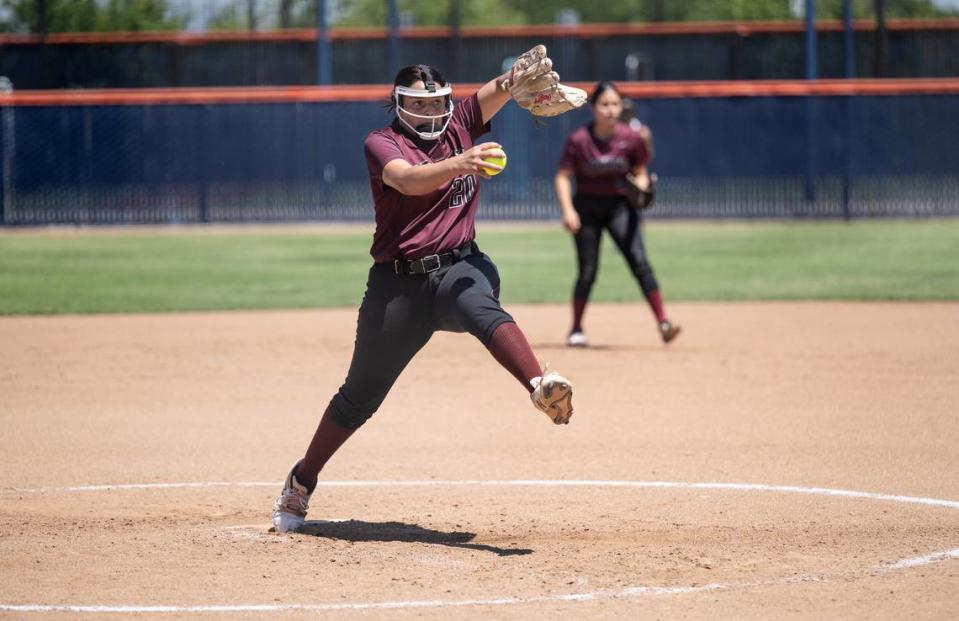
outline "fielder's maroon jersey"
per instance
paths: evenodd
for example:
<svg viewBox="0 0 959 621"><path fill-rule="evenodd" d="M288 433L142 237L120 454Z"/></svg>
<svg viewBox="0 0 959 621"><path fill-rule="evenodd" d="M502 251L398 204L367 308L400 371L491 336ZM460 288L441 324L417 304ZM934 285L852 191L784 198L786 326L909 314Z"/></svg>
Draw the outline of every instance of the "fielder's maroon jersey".
<svg viewBox="0 0 959 621"><path fill-rule="evenodd" d="M388 127L371 132L364 143L374 204L376 225L371 252L376 263L402 258L414 259L451 250L473 240L475 235L474 223L478 205L479 185L476 175L462 175L441 186L435 191L419 196L408 196L383 183L382 172L386 164L395 159L402 159L414 165L441 161L471 148L478 137L488 132L491 124L484 124L478 100L475 93L455 106L446 131L434 142L412 137L402 130L398 120Z"/></svg>
<svg viewBox="0 0 959 621"><path fill-rule="evenodd" d="M601 196L625 196L625 174L637 166L648 164L648 155L644 141L639 133L623 123L617 123L611 137L607 140L597 139L592 132L592 125L583 126L572 132L566 142L559 165L560 169L572 171L575 177L577 194Z"/></svg>

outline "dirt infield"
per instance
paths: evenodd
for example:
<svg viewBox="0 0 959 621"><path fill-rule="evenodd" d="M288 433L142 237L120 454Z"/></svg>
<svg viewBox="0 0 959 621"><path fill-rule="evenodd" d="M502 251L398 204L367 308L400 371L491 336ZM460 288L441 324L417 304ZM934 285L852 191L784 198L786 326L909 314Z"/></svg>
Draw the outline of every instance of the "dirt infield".
<svg viewBox="0 0 959 621"><path fill-rule="evenodd" d="M439 334L411 364L376 417L332 459L314 496L306 533L269 534L269 511L282 477L304 448L326 402L342 381L352 350L355 310L174 315L0 318L0 618L162 619L585 618L955 618L959 594L959 304L766 303L717 305L673 304L685 332L672 347L661 346L646 308L634 305L595 305L587 317L594 348L573 351L561 346L568 316L565 306L511 306L539 356L574 381L576 412L569 426L556 427L532 407L520 386L469 336Z"/></svg>

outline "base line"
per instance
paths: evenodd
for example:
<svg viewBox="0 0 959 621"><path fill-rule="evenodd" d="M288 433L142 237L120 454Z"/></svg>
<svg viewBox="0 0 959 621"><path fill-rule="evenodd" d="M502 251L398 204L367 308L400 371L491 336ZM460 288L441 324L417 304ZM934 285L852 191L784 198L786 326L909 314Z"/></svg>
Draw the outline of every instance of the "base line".
<svg viewBox="0 0 959 621"><path fill-rule="evenodd" d="M459 600L418 600L365 603L269 604L205 605L190 606L174 605L149 606L129 605L74 605L0 604L0 612L141 613L209 613L320 611L428 608L476 606L495 606L564 601L576 602L652 596L667 596L702 592L752 588L799 583L824 582L834 579L867 576L911 569L951 560L959 560L959 547L882 564L866 570L836 574L810 574L759 582L710 583L705 585L669 587L635 585L616 591L606 590L541 596ZM753 491L819 495L959 509L959 501L828 488L738 483L702 483L661 481L543 480L471 480L449 481L436 480L412 481L328 481L318 483L318 487L428 487L451 486L584 487ZM41 493L157 489L185 489L229 486L234 487L280 487L281 482L195 482L191 483L152 483L4 489L5 493Z"/></svg>
<svg viewBox="0 0 959 621"><path fill-rule="evenodd" d="M834 579L893 572L959 558L959 548L880 565L867 570L830 574L808 574L772 580L753 582L710 583L705 585L669 587L655 586L630 586L617 591L607 590L541 596L459 600L416 600L364 603L268 604L207 605L185 606L170 605L152 606L120 605L116 606L96 605L0 605L0 612L61 612L84 613L215 613L321 611L434 608L481 606L497 606L553 602L581 602L616 599L680 595L712 591L724 591L806 583L827 582Z"/></svg>
<svg viewBox="0 0 959 621"><path fill-rule="evenodd" d="M650 489L681 489L772 492L818 495L945 507L959 510L959 501L922 497L895 495L831 488L739 483L605 480L369 480L365 481L322 481L317 483L317 487L421 487L470 486L571 487L612 487ZM283 482L184 482L180 483L153 483L109 484L65 487L7 488L0 491L7 493L64 493L160 489L185 489L219 487L281 487Z"/></svg>

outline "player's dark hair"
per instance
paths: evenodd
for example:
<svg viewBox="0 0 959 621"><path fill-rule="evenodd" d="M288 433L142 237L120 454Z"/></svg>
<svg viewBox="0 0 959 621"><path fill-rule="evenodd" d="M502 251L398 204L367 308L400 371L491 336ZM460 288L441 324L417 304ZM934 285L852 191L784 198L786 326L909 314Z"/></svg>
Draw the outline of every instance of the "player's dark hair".
<svg viewBox="0 0 959 621"><path fill-rule="evenodd" d="M439 87L443 87L447 85L446 79L439 70L429 65L421 64L403 67L399 71L394 80L394 87L397 86L409 87L417 81L423 81L428 88L431 83ZM391 93L386 108L392 112L395 108L395 102Z"/></svg>
<svg viewBox="0 0 959 621"><path fill-rule="evenodd" d="M614 83L609 81L600 81L595 86L592 93L589 98L589 104L594 105L601 95L610 89L614 92L622 99L623 97L621 93Z"/></svg>

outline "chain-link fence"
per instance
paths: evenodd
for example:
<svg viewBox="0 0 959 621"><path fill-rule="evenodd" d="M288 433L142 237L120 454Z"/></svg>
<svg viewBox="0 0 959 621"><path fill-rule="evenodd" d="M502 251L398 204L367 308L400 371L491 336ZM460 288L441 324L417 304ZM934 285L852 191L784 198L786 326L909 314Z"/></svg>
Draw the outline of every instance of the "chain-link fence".
<svg viewBox="0 0 959 621"><path fill-rule="evenodd" d="M41 28L36 11L14 11L8 7L39 7L38 0L0 0L9 9L0 18L8 31L28 34L42 28L46 35L0 34L0 72L22 89L176 87L280 85L378 83L389 82L399 67L425 61L441 68L456 82L477 82L498 71L504 60L538 43L546 43L568 81L621 80L636 81L802 79L805 75L804 0L752 0L748 2L633 0L618 3L482 0L397 1L392 11L388 0L171 0L150 3L153 13L127 16L114 11L95 16L69 13L102 6L96 2L47 2L49 15ZM959 77L959 0L859 0L854 3L853 73L857 77ZM841 0L817 0L819 78L843 77L845 59ZM317 10L322 4L326 37L318 38ZM131 11L142 3L117 4Z"/></svg>
<svg viewBox="0 0 959 621"><path fill-rule="evenodd" d="M451 39L445 34L404 38L393 46L383 32L331 40L329 48L331 84L389 83L401 66L423 62L439 67L453 82L479 82L500 72L503 62L538 43L545 43L566 81L630 81L803 79L806 70L803 32L748 32L731 28L728 32L649 34L639 32L567 31L529 35L523 31ZM177 37L133 40L59 40L55 43L26 40L6 44L0 57L0 75L7 75L19 89L304 85L317 83L317 45L312 34L256 39L181 39ZM871 32L857 33L854 45L854 70L856 77L959 77L959 21L953 29L933 28L891 31L888 38L889 58L878 72L874 61L876 40ZM834 29L819 34L819 78L835 78L844 76L843 33Z"/></svg>
<svg viewBox="0 0 959 621"><path fill-rule="evenodd" d="M362 143L369 130L386 125L390 119L379 101L182 105L55 105L0 108L4 224L184 222L290 220L372 220L372 207ZM807 99L800 97L721 97L638 101L637 114L654 129L658 141L653 167L660 177L659 194L651 218L959 216L959 114L959 95L904 95L900 96L820 97L813 101L816 115L814 197L807 196ZM565 136L590 118L585 109L537 125L526 112L510 105L494 120L492 138L503 144L511 159L506 173L483 185L481 218L536 219L556 217L552 181Z"/></svg>
<svg viewBox="0 0 959 621"><path fill-rule="evenodd" d="M804 0L753 0L749 2L630 0L610 4L581 0L435 0L159 0L148 3L0 1L0 59L1 88L30 89L314 85L327 65L330 84L388 83L400 66L423 62L439 67L453 83L482 82L501 72L508 59L537 43L545 43L566 81L616 80L621 82L798 79L805 77ZM76 105L62 102L20 106L0 96L0 194L2 223L369 219L371 206L360 145L367 131L387 121L376 101L327 102ZM660 198L654 217L828 217L957 215L957 94L908 93L882 96L655 98L639 101L640 116L657 131ZM853 73L858 77L959 77L959 0L857 0L854 4ZM534 126L525 114L509 107L496 121L494 135L510 152L510 173L484 185L484 218L544 218L553 215L552 177L562 141L574 125L587 121L586 111ZM846 76L841 0L816 0L818 34L818 78Z"/></svg>

